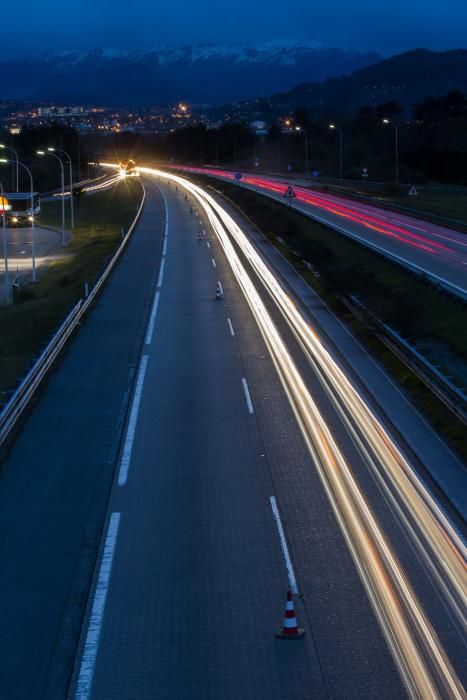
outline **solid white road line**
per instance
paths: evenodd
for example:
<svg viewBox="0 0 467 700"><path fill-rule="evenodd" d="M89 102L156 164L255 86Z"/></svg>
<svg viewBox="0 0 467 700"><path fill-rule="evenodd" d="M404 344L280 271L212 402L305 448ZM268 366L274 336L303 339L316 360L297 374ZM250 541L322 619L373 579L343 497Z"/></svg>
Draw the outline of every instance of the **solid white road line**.
<svg viewBox="0 0 467 700"><path fill-rule="evenodd" d="M147 329L145 344L147 345L151 343L154 329L155 323L158 307L160 295L160 291L156 291L154 299L150 317Z"/></svg>
<svg viewBox="0 0 467 700"><path fill-rule="evenodd" d="M145 376L148 359L148 355L143 355L141 359L137 382L133 398L130 415L120 465L118 480L118 485L121 486L125 485L127 480L133 445L136 427Z"/></svg>
<svg viewBox="0 0 467 700"><path fill-rule="evenodd" d="M94 596L93 604L88 626L84 649L81 661L75 696L75 700L90 700L95 664L97 656L105 608L118 532L120 520L120 513L115 512L111 514Z"/></svg>
<svg viewBox="0 0 467 700"><path fill-rule="evenodd" d="M251 399L249 390L246 378L242 378L242 382L246 400L247 405L249 413L253 415L253 405Z"/></svg>
<svg viewBox="0 0 467 700"><path fill-rule="evenodd" d="M215 269L216 267L216 263L214 258L212 258L212 264Z"/></svg>
<svg viewBox="0 0 467 700"><path fill-rule="evenodd" d="M166 258L162 256L157 283L156 287L160 288L162 284L164 271L165 262Z"/></svg>
<svg viewBox="0 0 467 700"><path fill-rule="evenodd" d="M166 236L165 235L164 240L162 252L162 257L165 257L167 250L167 240L168 240Z"/></svg>
<svg viewBox="0 0 467 700"><path fill-rule="evenodd" d="M235 334L233 326L230 318L227 318L227 321L229 326L230 332L232 336L235 336Z"/></svg>
<svg viewBox="0 0 467 700"><path fill-rule="evenodd" d="M271 495L270 500L271 506L278 530L281 543L282 552L284 556L290 587L292 593L298 594L297 584L286 541L275 497Z"/></svg>

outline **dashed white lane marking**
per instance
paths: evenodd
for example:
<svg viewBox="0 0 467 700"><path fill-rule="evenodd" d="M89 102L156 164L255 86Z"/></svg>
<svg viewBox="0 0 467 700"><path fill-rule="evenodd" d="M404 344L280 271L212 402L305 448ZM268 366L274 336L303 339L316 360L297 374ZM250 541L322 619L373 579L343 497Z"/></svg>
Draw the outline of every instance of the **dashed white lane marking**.
<svg viewBox="0 0 467 700"><path fill-rule="evenodd" d="M218 287L222 296L224 295L224 293L221 281L219 279L218 282Z"/></svg>
<svg viewBox="0 0 467 700"><path fill-rule="evenodd" d="M216 267L216 263L214 258L212 258L212 264L215 269Z"/></svg>
<svg viewBox="0 0 467 700"><path fill-rule="evenodd" d="M202 231L203 235L206 235L206 232L203 228Z"/></svg>
<svg viewBox="0 0 467 700"><path fill-rule="evenodd" d="M161 261L158 278L156 287L160 288L162 284L164 271L166 257L164 255L161 259Z"/></svg>
<svg viewBox="0 0 467 700"><path fill-rule="evenodd" d="M289 553L281 520L275 497L271 495L270 500L271 506L278 530L283 554L285 559L286 566L291 592L297 594L298 592L295 576Z"/></svg>
<svg viewBox="0 0 467 700"><path fill-rule="evenodd" d="M242 378L242 383L244 391L246 401L249 413L253 415L253 406L246 378Z"/></svg>
<svg viewBox="0 0 467 700"><path fill-rule="evenodd" d="M233 326L230 318L227 318L227 321L229 326L230 332L232 336L235 336L235 334Z"/></svg>
<svg viewBox="0 0 467 700"><path fill-rule="evenodd" d="M120 465L118 480L118 485L121 486L125 485L127 480L137 422L144 381L148 359L148 355L143 355L141 359L137 381L132 403L129 421L126 433Z"/></svg>
<svg viewBox="0 0 467 700"><path fill-rule="evenodd" d="M114 555L117 541L120 519L120 513L115 512L111 514L94 597L78 678L75 697L76 700L89 700L91 694L92 684L104 614Z"/></svg>
<svg viewBox="0 0 467 700"><path fill-rule="evenodd" d="M208 247L209 249L210 247L210 242L208 241L206 241L206 243Z"/></svg>
<svg viewBox="0 0 467 700"><path fill-rule="evenodd" d="M148 345L152 342L152 338L154 330L155 323L158 307L160 295L160 291L156 291L155 296L147 329L145 344Z"/></svg>

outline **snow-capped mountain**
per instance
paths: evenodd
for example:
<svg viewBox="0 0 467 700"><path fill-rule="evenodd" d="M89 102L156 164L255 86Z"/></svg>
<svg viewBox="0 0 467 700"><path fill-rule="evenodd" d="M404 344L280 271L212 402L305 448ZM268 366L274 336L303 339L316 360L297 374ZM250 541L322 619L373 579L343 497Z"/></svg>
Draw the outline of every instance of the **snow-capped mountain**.
<svg viewBox="0 0 467 700"><path fill-rule="evenodd" d="M142 50L109 49L73 50L33 55L0 63L0 95L5 98L42 99L66 101L80 101L110 104L163 104L181 99L193 102L215 104L264 95L287 89L298 83L323 80L329 77L340 76L381 60L376 53L359 54L353 51L325 47L315 42L291 42L277 41L253 46L205 44L179 47L157 46Z"/></svg>

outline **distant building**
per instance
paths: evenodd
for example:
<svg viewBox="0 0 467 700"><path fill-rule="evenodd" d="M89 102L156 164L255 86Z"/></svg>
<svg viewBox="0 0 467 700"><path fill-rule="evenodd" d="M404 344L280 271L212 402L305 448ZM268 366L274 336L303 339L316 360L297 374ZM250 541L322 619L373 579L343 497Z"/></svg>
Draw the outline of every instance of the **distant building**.
<svg viewBox="0 0 467 700"><path fill-rule="evenodd" d="M260 120L256 120L251 122L250 122L249 126L251 130L255 132L257 136L266 135L267 133L267 123L264 121Z"/></svg>
<svg viewBox="0 0 467 700"><path fill-rule="evenodd" d="M37 117L54 118L63 118L83 116L89 112L82 106L50 106L48 107L39 107L37 110Z"/></svg>

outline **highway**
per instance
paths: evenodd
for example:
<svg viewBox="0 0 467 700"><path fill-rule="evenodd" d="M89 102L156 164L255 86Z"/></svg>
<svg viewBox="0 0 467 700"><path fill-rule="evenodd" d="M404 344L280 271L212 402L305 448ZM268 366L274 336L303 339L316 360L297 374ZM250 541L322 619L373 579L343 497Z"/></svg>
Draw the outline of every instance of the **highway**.
<svg viewBox="0 0 467 700"><path fill-rule="evenodd" d="M381 253L419 273L425 274L462 298L467 299L467 239L465 234L425 221L335 195L319 192L309 188L293 184L296 197L291 200L283 196L291 180L281 177L265 176L252 173L242 173L241 186L264 194L288 206L290 201L293 208L347 236ZM208 174L214 177L235 182L235 172L214 168L177 167L177 169L193 173Z"/></svg>
<svg viewBox="0 0 467 700"><path fill-rule="evenodd" d="M0 501L4 537L0 539L0 614L4 622L0 659L0 687L9 700L141 700L158 697L180 700L318 698L462 698L465 668L463 592L465 547L457 526L421 478L414 463L294 302L278 274L244 233L244 221L233 217L208 192L177 176L145 168L146 203L143 216L115 273L49 382L4 465ZM276 639L288 588L293 591L299 623L306 636L293 642Z"/></svg>
<svg viewBox="0 0 467 700"><path fill-rule="evenodd" d="M146 174L167 178L161 186L167 203L167 236L124 446L108 515L107 532L82 639L74 682L75 698L140 697L154 688L170 697L284 697L283 678L271 656L272 650L285 660L281 671L288 679L288 697L306 697L315 682L314 697L404 697L392 671L384 681L381 669L390 670L389 649L409 697L463 697L463 594L465 549L463 541L384 426L335 362L238 225L209 194L182 178L143 168ZM289 561L281 562L277 538L268 510L267 489L280 505L296 571L288 580L292 589L297 581L314 641L300 674L268 639L263 611L272 609ZM323 553L310 536L317 531L332 561L325 565L328 589L327 609L314 580L305 573ZM355 615L370 622L371 629L335 633L334 625L345 624ZM201 212L198 223L188 212L176 212L185 191ZM322 497L318 522L309 529L302 518L311 517L317 492ZM330 648L341 648L345 638L345 653L339 652L340 672L329 661ZM363 643L367 663L377 665L369 675L358 668ZM386 651L368 644L377 642L376 619L387 643ZM226 300L213 301L216 280L221 281ZM336 601L343 605L339 585L349 593L346 605L336 617ZM313 618L317 594L324 619ZM245 626L237 624L245 600ZM291 460L290 445L301 452ZM225 644L220 629L230 631ZM359 607L371 604L372 614Z"/></svg>

